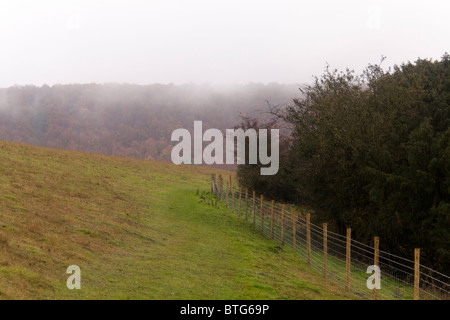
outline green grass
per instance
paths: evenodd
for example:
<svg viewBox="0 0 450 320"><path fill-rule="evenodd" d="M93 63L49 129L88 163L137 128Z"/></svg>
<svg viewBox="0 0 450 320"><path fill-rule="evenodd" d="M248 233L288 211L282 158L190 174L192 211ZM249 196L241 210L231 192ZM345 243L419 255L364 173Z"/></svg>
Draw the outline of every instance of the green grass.
<svg viewBox="0 0 450 320"><path fill-rule="evenodd" d="M170 164L62 150L42 148L0 141L0 227L0 299L351 299L356 298L340 287L324 280L320 274L310 267L294 252L263 236L250 224L233 214L221 203L216 206L201 201L196 191L208 191L211 173L221 171L191 166L177 166ZM68 290L66 268L71 265L78 265L81 270L81 290Z"/></svg>

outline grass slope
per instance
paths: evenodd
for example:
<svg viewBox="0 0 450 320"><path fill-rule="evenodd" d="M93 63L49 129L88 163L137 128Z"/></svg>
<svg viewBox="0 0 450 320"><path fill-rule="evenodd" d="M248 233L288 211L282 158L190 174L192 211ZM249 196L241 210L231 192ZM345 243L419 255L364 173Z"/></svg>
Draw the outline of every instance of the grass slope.
<svg viewBox="0 0 450 320"><path fill-rule="evenodd" d="M200 202L196 189L208 191L211 169L107 156L63 150L50 149L0 141L0 299L347 299L353 297L341 288L324 282L321 276L308 266L290 250L279 248L277 243L267 239L249 224L234 215L220 203L217 207ZM78 265L81 269L81 290L69 290L66 286L68 265Z"/></svg>

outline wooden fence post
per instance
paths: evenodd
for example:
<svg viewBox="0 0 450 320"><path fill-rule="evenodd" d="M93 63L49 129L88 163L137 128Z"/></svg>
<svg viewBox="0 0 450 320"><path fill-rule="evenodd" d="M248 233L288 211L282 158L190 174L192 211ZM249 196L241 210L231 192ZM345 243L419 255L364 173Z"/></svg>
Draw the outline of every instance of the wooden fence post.
<svg viewBox="0 0 450 320"><path fill-rule="evenodd" d="M245 220L247 220L248 216L247 212L248 214L248 190L246 187L245 194Z"/></svg>
<svg viewBox="0 0 450 320"><path fill-rule="evenodd" d="M324 278L327 278L327 223L323 223L323 259L324 263L323 268Z"/></svg>
<svg viewBox="0 0 450 320"><path fill-rule="evenodd" d="M414 254L415 258L414 269L414 300L419 300L419 296L420 274L420 248L415 248Z"/></svg>
<svg viewBox="0 0 450 320"><path fill-rule="evenodd" d="M226 197L226 205L228 208L228 204L229 190L230 186L228 182L227 184Z"/></svg>
<svg viewBox="0 0 450 320"><path fill-rule="evenodd" d="M285 204L282 205L281 220L281 240L283 247L284 245L284 218Z"/></svg>
<svg viewBox="0 0 450 320"><path fill-rule="evenodd" d="M221 182L221 194L222 202L224 202L225 198L225 183L222 177Z"/></svg>
<svg viewBox="0 0 450 320"><path fill-rule="evenodd" d="M374 265L377 266L378 266L379 262L379 238L380 237L376 236L374 238ZM374 300L378 300L378 292L376 288L374 288Z"/></svg>
<svg viewBox="0 0 450 320"><path fill-rule="evenodd" d="M263 195L261 195L260 198L260 208L261 224L261 231L263 234L263 224L264 224L263 220L264 216L263 209Z"/></svg>
<svg viewBox="0 0 450 320"><path fill-rule="evenodd" d="M271 207L271 239L273 239L274 235L274 200L272 200Z"/></svg>
<svg viewBox="0 0 450 320"><path fill-rule="evenodd" d="M252 208L253 214L252 212L253 216L253 223L255 226L255 201L256 197L255 195L255 191L253 191L253 208L252 206L253 210Z"/></svg>
<svg viewBox="0 0 450 320"><path fill-rule="evenodd" d="M232 197L232 211L234 215L235 212L235 190L233 186L231 187Z"/></svg>
<svg viewBox="0 0 450 320"><path fill-rule="evenodd" d="M239 200L238 213L239 218L241 215L241 195L242 197L241 187L239 187Z"/></svg>
<svg viewBox="0 0 450 320"><path fill-rule="evenodd" d="M217 178L217 197L220 198L220 174Z"/></svg>
<svg viewBox="0 0 450 320"><path fill-rule="evenodd" d="M306 216L306 227L307 253L307 262L310 266L311 262L311 243L310 224L310 213L307 213Z"/></svg>
<svg viewBox="0 0 450 320"><path fill-rule="evenodd" d="M224 201L224 181L221 175L219 176L220 182L220 199L223 203Z"/></svg>
<svg viewBox="0 0 450 320"><path fill-rule="evenodd" d="M211 193L214 194L216 193L216 176L213 172L211 175Z"/></svg>
<svg viewBox="0 0 450 320"><path fill-rule="evenodd" d="M225 197L226 189L226 185L225 181L222 180L222 202L225 203Z"/></svg>
<svg viewBox="0 0 450 320"><path fill-rule="evenodd" d="M351 228L347 228L346 254L346 290L349 291L350 291L350 275L351 255Z"/></svg>
<svg viewBox="0 0 450 320"><path fill-rule="evenodd" d="M295 208L292 208L292 219L293 225L292 223L293 233L293 247L295 253L296 251L296 219Z"/></svg>

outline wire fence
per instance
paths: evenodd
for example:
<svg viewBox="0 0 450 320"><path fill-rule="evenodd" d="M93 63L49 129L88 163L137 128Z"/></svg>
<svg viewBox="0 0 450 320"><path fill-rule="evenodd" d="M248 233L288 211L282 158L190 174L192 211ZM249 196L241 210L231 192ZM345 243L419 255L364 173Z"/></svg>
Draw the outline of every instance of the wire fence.
<svg viewBox="0 0 450 320"><path fill-rule="evenodd" d="M250 192L241 188L232 187L231 182L225 185L222 176L218 177L217 181L213 173L211 185L211 190L232 212L253 224L255 228L259 229L264 235L293 250L306 260L309 265L331 282L344 287L361 299L391 300L396 299L409 300L413 299L434 300L444 300L450 298L450 277L420 264L420 250L416 248L414 259L409 259L379 250L379 238L374 236L374 242L370 245L351 239L351 229L347 229L347 234L343 235L330 231L326 223L321 226L311 223L309 213L298 212L294 206L265 201L261 195L257 196L254 191ZM379 281L370 276L377 274L368 266L377 266L379 271ZM374 289L369 289L369 284L375 285ZM376 287L377 281L380 286Z"/></svg>

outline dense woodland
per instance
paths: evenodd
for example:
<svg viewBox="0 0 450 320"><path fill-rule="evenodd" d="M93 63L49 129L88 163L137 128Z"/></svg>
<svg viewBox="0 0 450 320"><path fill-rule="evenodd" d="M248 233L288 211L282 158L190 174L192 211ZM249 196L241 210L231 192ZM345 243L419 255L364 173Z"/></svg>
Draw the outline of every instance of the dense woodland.
<svg viewBox="0 0 450 320"><path fill-rule="evenodd" d="M421 262L448 274L450 267L450 56L446 54L438 61L418 59L385 71L380 65L369 65L360 76L350 70L342 71L329 69L312 84L301 88L304 96L285 108L273 108L274 121L266 125L247 118L242 122L241 127L279 126L279 123L288 124L293 132L282 146L279 172L275 177L259 176L259 165L243 165L238 168L240 183L270 198L295 202L314 211L317 222L334 222L338 231L344 234L346 227L351 227L356 239L370 244L374 236L380 236L382 249L408 257L413 257L413 248L421 247Z"/></svg>
<svg viewBox="0 0 450 320"><path fill-rule="evenodd" d="M211 128L225 129L234 127L239 120L239 114L263 116L262 111L267 111L267 106L288 103L299 93L298 86L275 84L252 84L228 87L215 87L207 85L172 85L155 84L146 86L123 84L72 84L74 85L34 86L17 86L0 90L0 139L36 145L147 159L170 161L170 153L175 142L170 141L172 131L178 128L185 128L192 131L194 119L203 121L204 129Z"/></svg>

